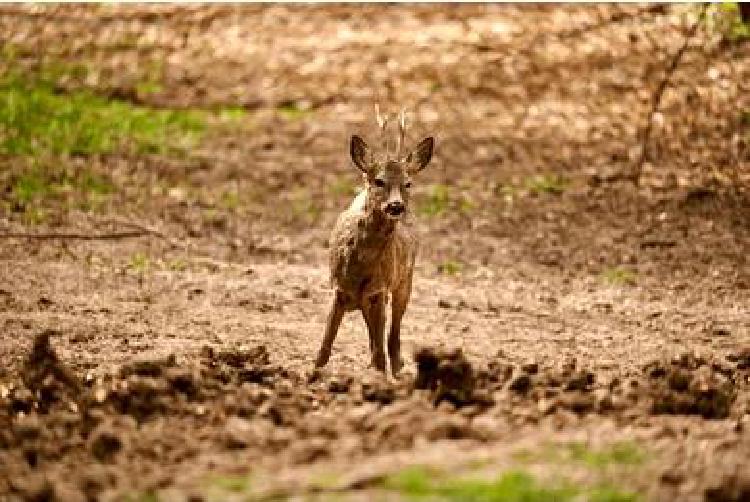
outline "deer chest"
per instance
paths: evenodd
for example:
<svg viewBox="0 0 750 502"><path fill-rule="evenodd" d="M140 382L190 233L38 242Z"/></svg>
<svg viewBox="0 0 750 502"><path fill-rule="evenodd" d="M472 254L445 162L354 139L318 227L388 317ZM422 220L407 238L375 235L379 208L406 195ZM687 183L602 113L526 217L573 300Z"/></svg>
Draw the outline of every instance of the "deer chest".
<svg viewBox="0 0 750 502"><path fill-rule="evenodd" d="M349 238L340 240L331 248L331 269L334 286L356 297L368 296L382 292L390 292L408 276L414 263L414 244L412 239L399 228L384 239L370 238L360 232L350 234Z"/></svg>

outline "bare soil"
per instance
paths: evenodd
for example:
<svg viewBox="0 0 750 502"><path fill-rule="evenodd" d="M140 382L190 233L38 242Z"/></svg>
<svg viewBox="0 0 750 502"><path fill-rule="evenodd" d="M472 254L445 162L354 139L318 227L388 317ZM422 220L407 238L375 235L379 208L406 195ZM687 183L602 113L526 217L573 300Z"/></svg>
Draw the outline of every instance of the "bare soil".
<svg viewBox="0 0 750 502"><path fill-rule="evenodd" d="M33 68L48 58L87 64L100 73L62 86L61 93L84 86L104 94L158 107L238 105L248 111L242 124L213 132L186 158L117 154L67 160L106 175L117 188L96 212L51 206L41 227L27 224L14 211L0 215L1 232L103 232L131 222L159 230L139 237L115 240L2 238L0 247L0 500L151 500L215 500L343 496L399 500L378 481L407 465L422 464L459 469L481 464L495 473L521 465L543 480L606 481L636 492L645 500L750 501L750 225L748 125L750 58L747 41L729 42L707 28L698 28L671 80L649 138L639 187L627 179L637 162L653 94L690 26L689 7L472 5L10 6L0 8L0 33L21 50L21 63ZM422 242L412 298L402 330L406 367L398 380L371 371L364 322L353 313L345 318L328 367L312 371L332 293L328 287L326 238L336 216L347 204L358 176L346 156L349 134L372 131L374 102L395 111L402 104L413 111L413 140L432 132L437 138L436 160L415 183L414 212ZM644 453L643 465L600 471L542 459L522 461L519 453L575 441L594 449L631 441ZM137 87L153 61L159 61L160 89L146 94ZM250 486L226 487L247 475Z"/></svg>

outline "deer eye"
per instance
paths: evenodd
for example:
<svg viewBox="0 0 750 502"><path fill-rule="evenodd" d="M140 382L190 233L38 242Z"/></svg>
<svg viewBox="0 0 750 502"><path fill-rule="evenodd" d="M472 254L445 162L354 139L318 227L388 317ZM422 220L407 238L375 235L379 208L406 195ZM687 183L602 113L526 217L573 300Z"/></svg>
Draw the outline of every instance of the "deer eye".
<svg viewBox="0 0 750 502"><path fill-rule="evenodd" d="M375 186L381 188L385 187L385 181L381 179L377 178L374 182Z"/></svg>
<svg viewBox="0 0 750 502"><path fill-rule="evenodd" d="M406 181L408 182L405 182L403 186L408 189L409 188L411 188L412 184L410 181Z"/></svg>

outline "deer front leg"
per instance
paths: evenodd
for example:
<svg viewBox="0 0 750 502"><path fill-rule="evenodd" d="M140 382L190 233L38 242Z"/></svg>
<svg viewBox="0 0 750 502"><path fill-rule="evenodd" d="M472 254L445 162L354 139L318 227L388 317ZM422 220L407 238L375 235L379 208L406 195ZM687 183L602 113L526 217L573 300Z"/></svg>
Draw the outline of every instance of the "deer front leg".
<svg viewBox="0 0 750 502"><path fill-rule="evenodd" d="M325 333L317 358L315 365L317 367L321 367L326 365L330 357L332 346L339 328L345 311L344 306L343 295L338 291L336 291L331 308L328 316Z"/></svg>
<svg viewBox="0 0 750 502"><path fill-rule="evenodd" d="M411 276L406 285L393 293L392 300L392 310L391 325L388 340L388 350L391 367L391 371L394 376L399 372L403 365L400 354L400 333L401 321L409 301L411 289Z"/></svg>
<svg viewBox="0 0 750 502"><path fill-rule="evenodd" d="M382 372L386 372L386 364L384 346L385 310L385 297L382 293L366 299L362 307L362 311L368 330L370 340L371 352L371 366Z"/></svg>

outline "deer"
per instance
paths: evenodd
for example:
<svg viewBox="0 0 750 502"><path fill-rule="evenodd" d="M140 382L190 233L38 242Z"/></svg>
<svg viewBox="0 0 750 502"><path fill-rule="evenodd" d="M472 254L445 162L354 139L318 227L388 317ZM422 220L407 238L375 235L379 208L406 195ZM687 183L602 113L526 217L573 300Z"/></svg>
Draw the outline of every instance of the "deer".
<svg viewBox="0 0 750 502"><path fill-rule="evenodd" d="M392 152L386 130L391 117L382 115L376 104L376 119L382 136L385 153L375 153L359 135L352 135L350 139L350 155L352 163L362 174L364 186L345 211L340 214L330 235L330 278L334 295L327 319L324 336L314 365L319 369L328 363L336 336L345 313L357 310L361 311L368 331L371 360L370 366L386 374L384 338L387 304L391 301L391 321L387 344L391 372L395 377L402 367L400 334L401 322L410 299L418 240L407 221L409 217L409 195L412 184L412 177L426 168L432 158L435 140L432 136L424 138L411 150L405 153L406 116L403 109L399 115L396 150Z"/></svg>

